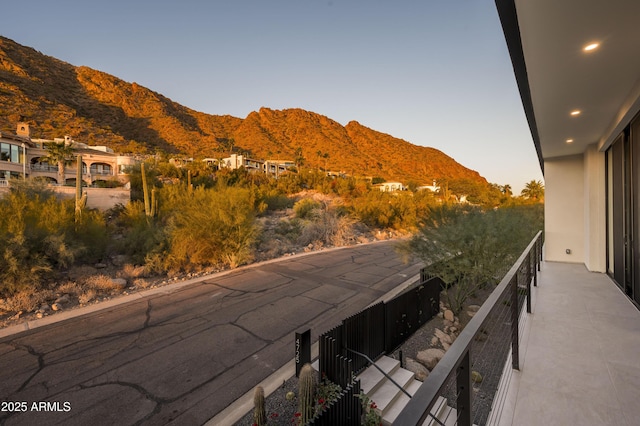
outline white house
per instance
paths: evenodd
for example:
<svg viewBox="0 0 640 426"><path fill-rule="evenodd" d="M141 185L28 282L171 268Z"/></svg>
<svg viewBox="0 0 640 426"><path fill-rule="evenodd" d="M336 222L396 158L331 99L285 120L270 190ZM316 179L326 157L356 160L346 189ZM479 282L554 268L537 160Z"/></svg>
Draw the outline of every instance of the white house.
<svg viewBox="0 0 640 426"><path fill-rule="evenodd" d="M495 0L507 43L524 108L545 180L545 256L548 261L583 263L590 271L609 274L635 304L640 303L640 27L640 2L623 0L598 1L594 0L541 1L511 0Z"/></svg>

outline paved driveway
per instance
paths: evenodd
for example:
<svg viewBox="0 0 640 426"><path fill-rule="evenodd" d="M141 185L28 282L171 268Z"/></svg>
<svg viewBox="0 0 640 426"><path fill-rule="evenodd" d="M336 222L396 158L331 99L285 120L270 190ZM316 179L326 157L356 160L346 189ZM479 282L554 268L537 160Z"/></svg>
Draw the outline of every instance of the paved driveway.
<svg viewBox="0 0 640 426"><path fill-rule="evenodd" d="M166 287L166 291L90 314L0 339L0 423L8 425L103 425L152 424L201 425L292 358L294 331L311 327L313 343L319 334L338 324L343 318L362 309L418 272L420 265L416 263L405 265L395 253L392 241L335 250L249 267L226 274L205 278L200 282L177 289Z"/></svg>

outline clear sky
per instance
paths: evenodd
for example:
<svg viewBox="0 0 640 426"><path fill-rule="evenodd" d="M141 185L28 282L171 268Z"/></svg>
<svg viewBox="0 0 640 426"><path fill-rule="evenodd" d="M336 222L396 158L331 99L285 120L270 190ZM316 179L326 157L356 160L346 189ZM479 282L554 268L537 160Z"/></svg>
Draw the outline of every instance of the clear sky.
<svg viewBox="0 0 640 426"><path fill-rule="evenodd" d="M190 108L210 114L228 114L242 118L264 106L273 109L301 108L327 116L343 124L355 120L370 128L421 145L437 148L496 184L510 184L517 195L527 181L543 179L517 89L513 71L493 0L102 0L23 0L4 3L0 35L77 66L84 65L144 86Z"/></svg>

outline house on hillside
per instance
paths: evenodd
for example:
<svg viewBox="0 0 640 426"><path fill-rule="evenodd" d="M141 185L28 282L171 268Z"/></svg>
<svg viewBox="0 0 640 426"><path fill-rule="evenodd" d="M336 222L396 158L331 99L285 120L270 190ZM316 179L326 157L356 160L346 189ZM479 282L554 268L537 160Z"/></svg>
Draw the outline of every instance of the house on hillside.
<svg viewBox="0 0 640 426"><path fill-rule="evenodd" d="M222 159L219 163L219 167L222 168L236 169L243 168L250 172L268 174L277 177L295 165L294 161L286 160L262 160L252 159L240 154L231 154L230 156Z"/></svg>
<svg viewBox="0 0 640 426"><path fill-rule="evenodd" d="M6 188L12 179L31 177L45 179L51 184L56 185L54 189L60 197L75 197L75 188L64 186L74 184L77 176L77 168L75 159L69 161L65 171L65 177L64 182L59 182L58 165L48 163L44 159L48 154L47 143L64 143L72 148L73 156L82 155L82 178L89 188L88 206L93 208L108 209L119 203L126 204L130 198L130 190L126 188L99 188L106 185L110 181L116 181L124 185L130 180L125 170L136 162L133 157L117 155L110 149L104 146L91 146L74 141L68 136L52 140L40 139L31 139L29 125L25 123L18 123L16 135L0 131L0 188Z"/></svg>
<svg viewBox="0 0 640 426"><path fill-rule="evenodd" d="M408 189L401 183L399 182L385 182L378 184L374 185L374 187L379 189L380 191L385 192L389 192L404 191Z"/></svg>
<svg viewBox="0 0 640 426"><path fill-rule="evenodd" d="M433 180L432 185L425 185L419 186L418 185L417 190L428 190L435 193L439 191L440 189L440 187L436 185L436 180Z"/></svg>
<svg viewBox="0 0 640 426"><path fill-rule="evenodd" d="M110 148L103 146L91 146L75 141L69 136L52 140L31 138L29 125L25 123L18 123L16 134L0 133L0 180L6 181L11 178L26 177L38 177L46 179L51 183L63 185L75 182L76 174L76 167L74 159L69 161L69 166L65 170L65 182L59 182L58 165L48 163L44 159L48 154L47 143L64 143L72 148L74 156L82 155L82 178L88 185L92 185L111 180L116 180L123 183L128 182L128 176L125 172L127 167L132 165L136 162L132 157L117 155Z"/></svg>

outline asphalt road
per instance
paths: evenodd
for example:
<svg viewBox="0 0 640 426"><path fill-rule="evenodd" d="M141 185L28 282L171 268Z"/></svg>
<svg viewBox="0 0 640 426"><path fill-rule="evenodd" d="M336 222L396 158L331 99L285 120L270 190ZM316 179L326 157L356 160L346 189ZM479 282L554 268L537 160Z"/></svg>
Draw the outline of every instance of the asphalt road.
<svg viewBox="0 0 640 426"><path fill-rule="evenodd" d="M418 272L420 265L416 262L405 265L394 251L393 241L322 252L307 256L295 257L206 278L195 284L147 297L89 314L0 339L0 425L115 425L150 424L201 425L294 357L294 331L312 328L312 343L318 335L336 325L344 318L362 309Z"/></svg>

